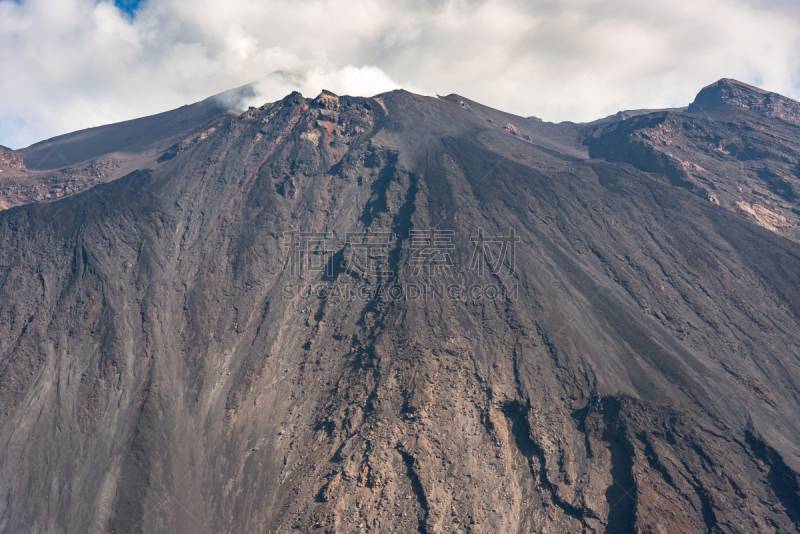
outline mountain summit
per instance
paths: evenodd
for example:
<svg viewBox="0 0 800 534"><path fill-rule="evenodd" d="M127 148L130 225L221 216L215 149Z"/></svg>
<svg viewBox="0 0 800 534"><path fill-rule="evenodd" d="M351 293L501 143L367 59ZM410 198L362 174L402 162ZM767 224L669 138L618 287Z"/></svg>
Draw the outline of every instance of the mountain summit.
<svg viewBox="0 0 800 534"><path fill-rule="evenodd" d="M456 95L434 99L396 90L371 98L294 94L239 114L223 109L189 115L184 129L166 128L148 145L142 135L112 176L41 202L26 201L0 214L0 530L4 532L427 532L497 533L502 532L797 532L800 528L800 245L798 239L800 136L795 126L751 105L656 111L593 124L555 124L514 116ZM87 171L117 144L81 147L80 136L66 137L68 167L26 173L26 183ZM22 156L50 162L38 148ZM124 125L106 130L124 139Z"/></svg>
<svg viewBox="0 0 800 534"><path fill-rule="evenodd" d="M721 106L728 105L752 110L796 124L800 124L800 103L776 93L766 91L732 79L722 79L702 89L688 109L689 112L701 112Z"/></svg>

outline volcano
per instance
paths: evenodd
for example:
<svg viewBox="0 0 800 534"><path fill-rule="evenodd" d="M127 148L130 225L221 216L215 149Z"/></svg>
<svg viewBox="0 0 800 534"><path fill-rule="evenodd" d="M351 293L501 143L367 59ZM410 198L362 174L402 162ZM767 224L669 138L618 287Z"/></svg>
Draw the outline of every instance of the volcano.
<svg viewBox="0 0 800 534"><path fill-rule="evenodd" d="M722 80L702 90L689 108L625 112L589 124L551 123L504 113L457 95L433 98L398 90L366 99L324 92L312 100L297 94L239 113L211 100L170 113L66 135L22 151L1 151L0 278L0 531L49 533L242 532L609 533L800 532L800 103L732 80Z"/></svg>

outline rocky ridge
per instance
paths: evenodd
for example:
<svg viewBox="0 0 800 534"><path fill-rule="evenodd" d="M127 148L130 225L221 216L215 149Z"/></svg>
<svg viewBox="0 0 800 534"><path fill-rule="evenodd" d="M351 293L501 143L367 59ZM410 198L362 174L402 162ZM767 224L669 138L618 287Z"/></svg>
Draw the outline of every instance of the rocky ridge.
<svg viewBox="0 0 800 534"><path fill-rule="evenodd" d="M703 90L687 112L659 112L635 117L605 125L585 127L585 143L589 148L591 156L630 164L676 186L685 188L704 199L742 214L768 230L795 241L800 241L800 212L796 206L800 192L800 149L797 143L800 127L786 120L786 113L776 121L774 113L765 110L759 98L772 93L751 90L746 86L724 80ZM800 103L781 97L786 102L782 109L800 109ZM720 92L708 94L713 89Z"/></svg>
<svg viewBox="0 0 800 534"><path fill-rule="evenodd" d="M689 112L698 113L726 105L748 109L795 124L800 124L800 103L773 92L766 91L732 79L721 79L700 91L695 99L688 108Z"/></svg>

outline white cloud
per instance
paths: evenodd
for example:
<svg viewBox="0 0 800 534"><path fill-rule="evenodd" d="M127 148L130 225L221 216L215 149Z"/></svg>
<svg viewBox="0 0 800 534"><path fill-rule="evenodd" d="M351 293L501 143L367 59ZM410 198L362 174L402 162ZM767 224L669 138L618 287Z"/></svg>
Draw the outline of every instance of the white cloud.
<svg viewBox="0 0 800 534"><path fill-rule="evenodd" d="M431 0L204 0L145 1L131 18L107 1L83 0L0 0L0 109L0 143L17 148L57 134L167 110L258 79L259 96L254 105L279 98L295 89L311 97L324 88L342 94L371 95L398 87L427 94L455 92L493 106L523 115L536 115L551 120L589 120L627 108L687 105L702 86L722 77L731 77L794 97L800 97L800 6L788 0Z"/></svg>
<svg viewBox="0 0 800 534"><path fill-rule="evenodd" d="M400 88L399 84L390 79L382 70L376 67L368 67L360 69L349 65L341 69L333 70L318 66L307 70L293 70L277 71L262 79L256 81L253 86L258 96L241 103L243 107L252 105L256 106L279 99L294 91L298 91L305 95L317 95L323 88L338 94L363 95L373 95Z"/></svg>

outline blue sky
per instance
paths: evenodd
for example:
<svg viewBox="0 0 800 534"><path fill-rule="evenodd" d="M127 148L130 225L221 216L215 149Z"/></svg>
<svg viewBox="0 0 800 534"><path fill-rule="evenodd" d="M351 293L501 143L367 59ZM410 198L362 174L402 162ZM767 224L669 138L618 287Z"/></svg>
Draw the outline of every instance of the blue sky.
<svg viewBox="0 0 800 534"><path fill-rule="evenodd" d="M114 3L120 10L130 15L134 15L134 13L137 8L141 3L141 0L115 0Z"/></svg>
<svg viewBox="0 0 800 534"><path fill-rule="evenodd" d="M703 86L725 76L734 78L796 98L800 97L800 2L787 0L167 0L143 2L133 0L0 0L0 144L16 148L74 130L165 111L259 79L256 104L274 100L295 89L314 97L323 87L338 93L369 95L400 87L427 95L456 93L514 113L552 120L589 121L627 108L685 106Z"/></svg>

